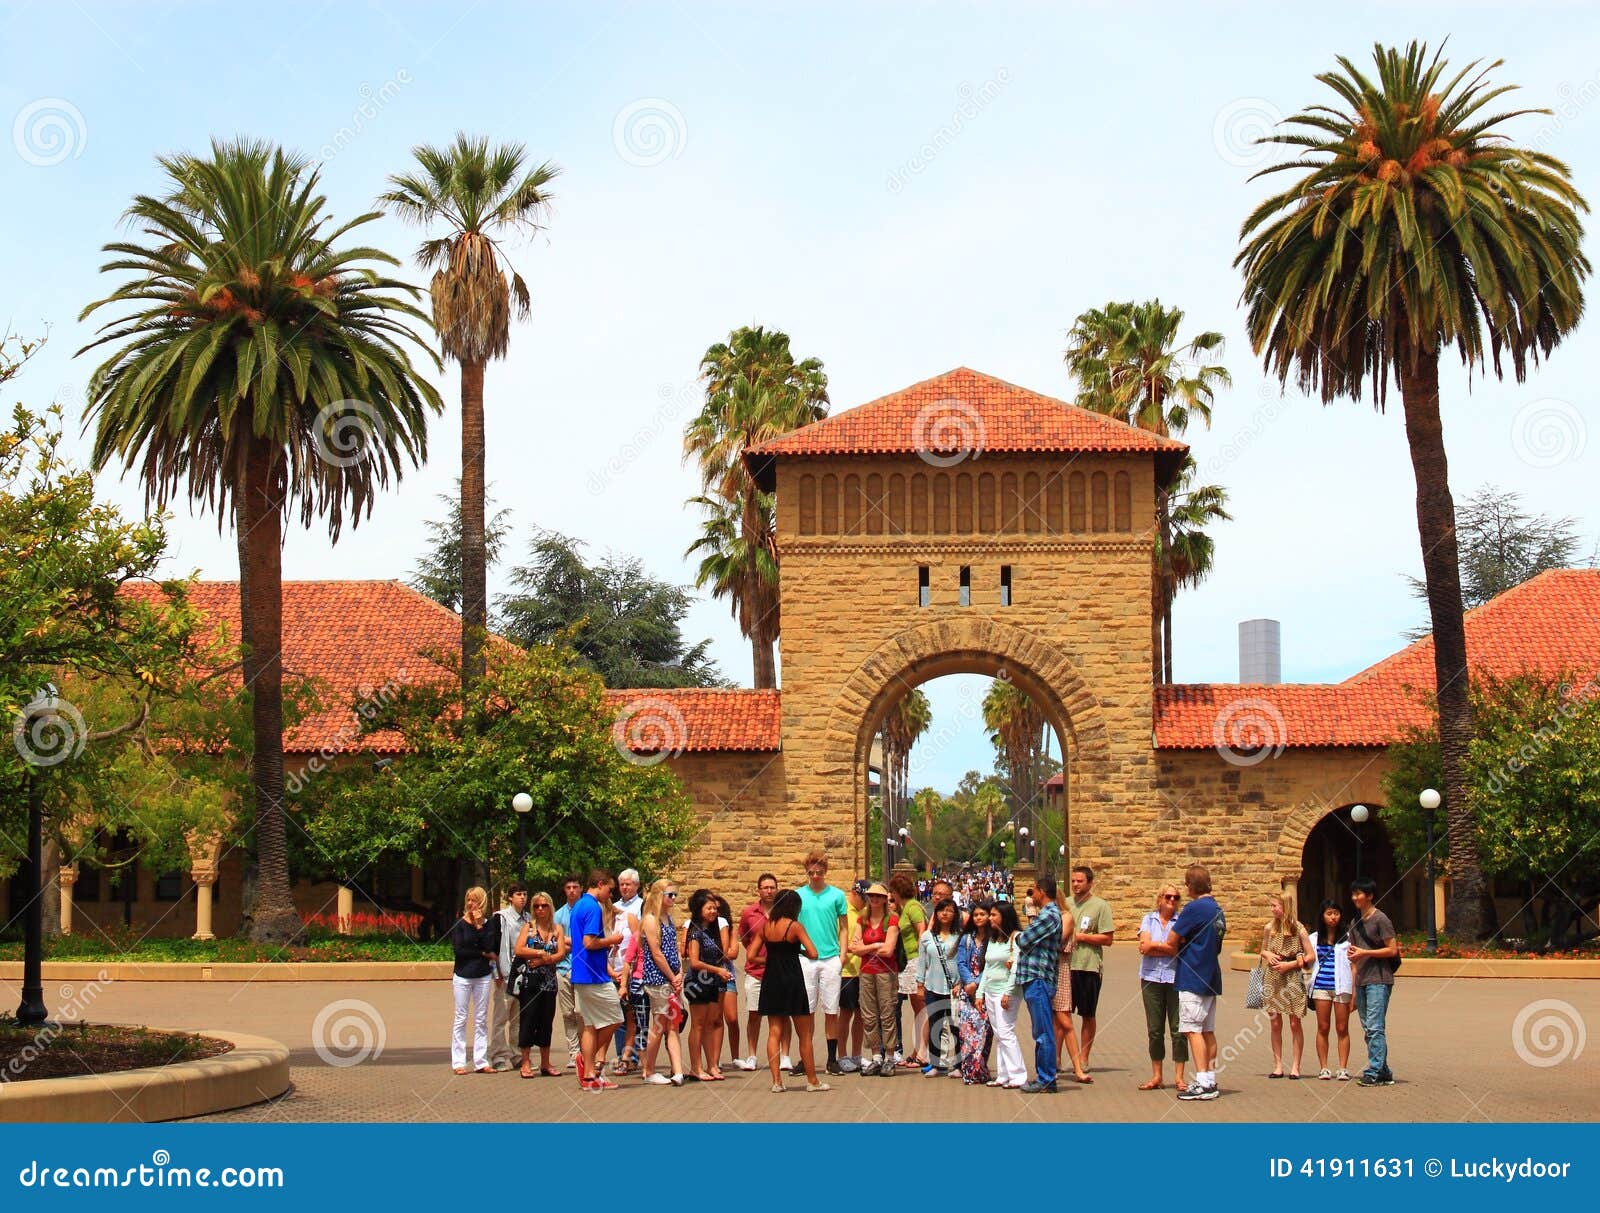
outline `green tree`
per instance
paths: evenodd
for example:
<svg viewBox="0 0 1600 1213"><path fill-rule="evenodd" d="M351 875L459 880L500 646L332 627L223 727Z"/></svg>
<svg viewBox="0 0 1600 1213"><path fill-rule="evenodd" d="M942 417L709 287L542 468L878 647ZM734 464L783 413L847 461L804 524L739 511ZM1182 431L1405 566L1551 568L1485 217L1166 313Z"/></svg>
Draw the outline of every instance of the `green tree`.
<svg viewBox="0 0 1600 1213"><path fill-rule="evenodd" d="M1165 437L1180 437L1196 416L1209 428L1216 392L1232 384L1226 367L1205 360L1220 355L1224 343L1221 333L1206 331L1178 345L1184 312L1152 300L1141 303L1113 302L1080 314L1069 333L1065 361L1078 386L1079 405ZM1156 485L1157 539L1152 608L1152 668L1156 681L1172 681L1171 611L1176 590L1188 583L1174 568L1180 557L1175 548L1173 485ZM1212 486L1192 486L1193 464L1187 466L1188 493L1222 493ZM1199 520L1191 518L1190 539Z"/></svg>
<svg viewBox="0 0 1600 1213"><path fill-rule="evenodd" d="M880 781L886 835L896 837L900 828L909 826L908 804L909 790L909 759L912 748L932 724L931 705L921 688L912 688L886 714L880 730L882 765Z"/></svg>
<svg viewBox="0 0 1600 1213"><path fill-rule="evenodd" d="M444 518L424 521L430 536L427 548L417 561L409 583L414 589L452 611L461 611L463 598L461 523L461 501L458 481L458 495L439 494L438 499L445 510ZM500 509L487 518L484 527L485 569L489 569L499 562L505 540L510 530L508 509Z"/></svg>
<svg viewBox="0 0 1600 1213"><path fill-rule="evenodd" d="M407 298L416 291L373 268L397 262L377 249L341 245L345 235L379 216L366 213L330 230L317 171L302 157L257 141L214 142L209 156L160 156L168 193L137 196L126 214L148 237L147 243L116 242L102 271L129 275L110 295L85 309L85 316L109 306L120 310L91 345L117 347L93 376L88 416L95 423L94 464L136 469L149 498L162 507L183 489L194 504L213 506L238 528L245 678L252 704L254 821L259 871L251 934L260 942L299 938L302 928L290 896L283 810L283 704L281 554L285 513L297 506L304 525L325 516L332 539L370 510L377 492L425 457L427 413L440 409L436 391L416 374L407 350L423 340L409 324L427 320Z"/></svg>
<svg viewBox="0 0 1600 1213"><path fill-rule="evenodd" d="M609 687L650 688L725 686L715 663L708 656L709 638L690 646L682 634L682 622L694 602L687 591L650 576L639 559L608 556L596 564L585 559L580 542L552 532L539 532L532 543L529 562L511 570L512 592L498 600L505 635L523 646L558 644L570 647Z"/></svg>
<svg viewBox="0 0 1600 1213"><path fill-rule="evenodd" d="M1471 694L1476 730L1466 760L1468 815L1473 824L1475 846L1488 876L1520 882L1527 888L1521 927L1527 939L1544 948L1561 950L1596 935L1588 926L1600 900L1600 682L1570 671L1552 676L1530 673L1504 678L1485 677L1474 681ZM1425 826L1417 798L1423 787L1436 787L1443 770L1437 720L1390 748L1390 768L1383 780L1387 805L1383 818L1399 862L1408 867L1420 863L1425 854ZM1453 859L1453 839L1436 842L1436 861Z"/></svg>
<svg viewBox="0 0 1600 1213"><path fill-rule="evenodd" d="M414 146L415 170L390 176L390 188L378 200L404 220L424 228L440 225L446 234L424 240L416 255L421 267L434 271L430 289L434 321L445 357L457 361L461 369L460 557L462 580L462 679L466 684L483 672L482 648L488 628L487 567L490 556L486 517L484 379L486 362L507 355L512 312L525 319L531 309L530 292L521 275L510 269L499 242L511 232L533 233L545 225L553 197L549 187L561 169L549 161L532 166L521 143L491 145L488 139L459 133L448 147Z"/></svg>
<svg viewBox="0 0 1600 1213"><path fill-rule="evenodd" d="M787 334L744 326L731 332L727 342L711 345L700 363L706 403L685 429L685 456L695 458L704 491L689 502L706 511L702 532L687 553L702 555L695 586L710 587L714 597L727 599L743 633L751 641L754 685L758 688L777 687L775 648L780 628L774 500L757 486L743 460L743 451L826 416L827 379L819 359L794 360Z"/></svg>
<svg viewBox="0 0 1600 1213"><path fill-rule="evenodd" d="M1485 932L1485 885L1467 802L1465 764L1472 733L1459 555L1440 413L1439 362L1451 343L1468 369L1499 374L1507 357L1518 381L1578 323L1589 264L1582 252L1580 212L1588 210L1565 165L1545 152L1518 146L1502 131L1508 120L1541 110L1489 111L1512 86L1491 86L1488 77L1499 64L1474 62L1450 77L1441 55L1413 42L1404 50L1375 46L1376 81L1341 56L1337 70L1318 75L1338 102L1309 108L1264 141L1297 148L1297 158L1262 171L1299 173L1291 186L1263 202L1243 222L1237 265L1242 269L1251 343L1280 382L1318 393L1325 403L1368 390L1381 411L1392 376L1398 382L1417 491L1417 517L1432 628L1454 884L1451 930L1477 938Z"/></svg>

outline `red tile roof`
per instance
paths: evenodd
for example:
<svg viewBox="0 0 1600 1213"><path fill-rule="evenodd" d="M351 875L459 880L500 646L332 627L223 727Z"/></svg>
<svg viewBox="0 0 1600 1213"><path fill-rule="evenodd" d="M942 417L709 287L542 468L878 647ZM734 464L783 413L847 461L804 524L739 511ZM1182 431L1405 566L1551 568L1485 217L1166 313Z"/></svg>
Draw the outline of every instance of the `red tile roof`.
<svg viewBox="0 0 1600 1213"><path fill-rule="evenodd" d="M613 730L619 743L638 753L674 753L716 751L776 751L780 749L780 693L776 690L718 689L619 689L606 692L606 702L618 712Z"/></svg>
<svg viewBox="0 0 1600 1213"><path fill-rule="evenodd" d="M460 650L460 617L398 581L283 581L283 660L286 674L319 678L336 706L307 716L285 732L284 746L286 753L401 752L405 745L392 729L361 735L355 704L364 699L385 700L407 683L433 681L450 675L423 655L425 651L448 653ZM200 581L191 588L190 602L237 643L241 632L238 582ZM123 593L152 599L162 592L155 583L134 583L124 587Z"/></svg>
<svg viewBox="0 0 1600 1213"><path fill-rule="evenodd" d="M1410 726L1428 723L1427 698L1434 686L1433 641L1428 636L1339 684L1285 684L1265 686L1218 684L1159 686L1154 699L1154 733L1157 749L1229 748L1253 756L1259 747L1381 746L1401 737ZM1466 614L1468 659L1473 671L1503 676L1534 670L1550 675L1569 669L1585 680L1600 675L1600 570L1549 570Z"/></svg>
<svg viewBox="0 0 1600 1213"><path fill-rule="evenodd" d="M1164 473L1171 474L1188 449L1185 444L981 373L961 367L788 433L745 453L757 476L770 481L773 457L845 455L988 453L1151 453Z"/></svg>

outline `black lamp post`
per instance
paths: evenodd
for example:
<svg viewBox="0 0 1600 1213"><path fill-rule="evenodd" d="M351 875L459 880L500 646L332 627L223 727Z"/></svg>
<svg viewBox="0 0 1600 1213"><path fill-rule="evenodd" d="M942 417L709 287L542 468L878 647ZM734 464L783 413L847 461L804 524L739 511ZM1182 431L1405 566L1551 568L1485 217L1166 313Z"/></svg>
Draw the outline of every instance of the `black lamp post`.
<svg viewBox="0 0 1600 1213"><path fill-rule="evenodd" d="M43 902L42 895L43 873L42 839L43 827L43 794L35 767L42 764L27 750L23 737L50 726L49 718L57 715L54 685L46 685L24 709L14 734L19 752L30 767L27 773L28 831L24 886L27 905L24 921L24 966L20 1001L16 1015L18 1024L38 1024L47 1021L48 1014L43 997L42 978Z"/></svg>
<svg viewBox="0 0 1600 1213"><path fill-rule="evenodd" d="M516 815L517 827L517 849L515 874L518 879L523 878L527 857L526 823L533 806L532 796L525 792L519 792L512 797L511 806Z"/></svg>
<svg viewBox="0 0 1600 1213"><path fill-rule="evenodd" d="M1426 952L1431 955L1437 952L1438 943L1435 900L1436 896L1434 814L1441 802L1440 792L1432 788L1424 788L1419 795L1419 804L1424 813L1426 837L1426 855L1425 868L1427 885L1426 892L1426 916L1428 930L1426 944Z"/></svg>
<svg viewBox="0 0 1600 1213"><path fill-rule="evenodd" d="M1358 804L1351 808L1350 813L1351 820L1357 828L1353 831L1356 843L1356 868L1355 875L1356 879L1361 879L1362 873L1363 832L1360 828L1369 818L1370 814L1366 806Z"/></svg>

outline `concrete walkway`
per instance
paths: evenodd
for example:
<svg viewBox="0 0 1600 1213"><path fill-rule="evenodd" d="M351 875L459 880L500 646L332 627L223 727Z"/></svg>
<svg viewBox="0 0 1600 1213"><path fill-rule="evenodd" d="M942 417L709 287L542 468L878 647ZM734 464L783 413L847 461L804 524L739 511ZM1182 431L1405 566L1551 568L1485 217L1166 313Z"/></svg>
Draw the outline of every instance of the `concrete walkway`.
<svg viewBox="0 0 1600 1213"><path fill-rule="evenodd" d="M275 1038L290 1047L293 1089L275 1102L206 1119L239 1121L714 1120L896 1120L1321 1121L1592 1121L1600 1118L1600 1041L1587 1041L1590 1029L1600 1030L1600 982L1401 978L1389 1018L1390 1058L1399 1083L1392 1088L1362 1089L1354 1083L1318 1082L1310 1016L1302 1081L1268 1081L1271 1055L1265 1016L1243 1009L1244 975L1229 973L1218 1025L1225 1063L1220 1069L1221 1100L1200 1104L1179 1103L1171 1090L1140 1092L1134 1088L1148 1076L1145 1030L1132 948L1112 948L1091 1068L1097 1081L1091 1088L1064 1083L1060 1095L1027 1097L903 1071L893 1080L835 1077L830 1093L807 1095L799 1078L782 1097L770 1092L767 1072L745 1073L726 1066L724 1083L657 1089L626 1077L619 1092L580 1094L575 1078L521 1080L516 1073L457 1077L449 1070L449 982L285 983L111 983L93 996L84 1013L91 1020L189 1029L228 1028ZM357 1064L329 1065L314 1046L318 1036L339 1060L366 1055ZM1354 1023L1351 1070L1358 1072L1366 1053ZM46 988L51 1006L84 993ZM0 998L16 1003L15 982L0 982ZM1018 1025L1031 1071L1025 1010Z"/></svg>

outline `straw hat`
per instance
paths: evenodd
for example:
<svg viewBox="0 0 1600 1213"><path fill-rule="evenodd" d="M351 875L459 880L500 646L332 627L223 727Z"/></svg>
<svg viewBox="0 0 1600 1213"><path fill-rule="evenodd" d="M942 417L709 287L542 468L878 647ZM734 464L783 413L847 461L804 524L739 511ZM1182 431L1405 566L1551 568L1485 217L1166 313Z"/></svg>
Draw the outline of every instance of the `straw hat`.
<svg viewBox="0 0 1600 1213"><path fill-rule="evenodd" d="M880 882L873 882L865 892L869 896L880 895L886 897L889 895L889 890Z"/></svg>

